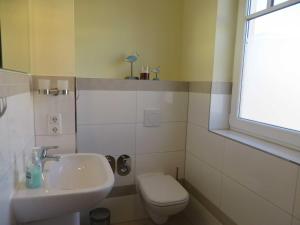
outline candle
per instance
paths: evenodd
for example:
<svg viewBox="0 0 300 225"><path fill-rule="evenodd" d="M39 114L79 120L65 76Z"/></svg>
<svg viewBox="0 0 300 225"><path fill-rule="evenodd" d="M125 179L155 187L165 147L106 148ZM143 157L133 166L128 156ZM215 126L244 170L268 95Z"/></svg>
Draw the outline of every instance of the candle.
<svg viewBox="0 0 300 225"><path fill-rule="evenodd" d="M57 82L57 86L58 90L68 90L69 86L69 81L67 80L58 80Z"/></svg>
<svg viewBox="0 0 300 225"><path fill-rule="evenodd" d="M39 90L43 90L50 89L50 80L44 79L39 79L38 82L38 88Z"/></svg>

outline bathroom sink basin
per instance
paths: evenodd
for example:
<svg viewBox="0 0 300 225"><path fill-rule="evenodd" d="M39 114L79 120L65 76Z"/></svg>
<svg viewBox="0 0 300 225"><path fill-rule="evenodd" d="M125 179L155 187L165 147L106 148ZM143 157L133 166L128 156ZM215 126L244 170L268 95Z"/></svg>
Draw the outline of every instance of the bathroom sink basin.
<svg viewBox="0 0 300 225"><path fill-rule="evenodd" d="M66 155L62 155L60 161L50 161L45 164L44 173L44 183L42 187L38 189L27 189L23 183L17 190L13 198L13 205L17 221L22 223L31 221L42 220L80 211L80 210L90 208L94 206L106 197L109 193L114 183L114 176L107 160L103 155L97 154L70 154Z"/></svg>

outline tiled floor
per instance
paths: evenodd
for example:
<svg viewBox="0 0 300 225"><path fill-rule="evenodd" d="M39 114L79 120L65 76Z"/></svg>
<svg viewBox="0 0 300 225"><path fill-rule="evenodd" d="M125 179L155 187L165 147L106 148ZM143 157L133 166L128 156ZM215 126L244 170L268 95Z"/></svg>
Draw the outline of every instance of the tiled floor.
<svg viewBox="0 0 300 225"><path fill-rule="evenodd" d="M179 214L169 218L169 219L167 223L164 225L192 225L188 220L183 214ZM116 225L155 225L150 219L146 219L144 220L132 221L128 222L115 224Z"/></svg>

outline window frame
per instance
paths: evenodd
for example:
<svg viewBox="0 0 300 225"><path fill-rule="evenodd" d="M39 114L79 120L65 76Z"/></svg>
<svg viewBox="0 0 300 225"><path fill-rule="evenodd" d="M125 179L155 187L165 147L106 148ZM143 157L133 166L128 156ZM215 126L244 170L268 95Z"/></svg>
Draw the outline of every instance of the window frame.
<svg viewBox="0 0 300 225"><path fill-rule="evenodd" d="M241 118L239 116L240 102L244 61L245 46L247 31L248 21L294 5L300 3L300 0L289 0L280 4L274 5L274 0L268 0L267 7L266 9L253 13L248 15L248 10L250 10L250 4L251 0L240 0L239 3L237 27L235 51L233 73L233 85L231 107L231 112L229 118L229 124L231 130L249 135L258 138L284 146L298 150L300 150L300 132L259 122Z"/></svg>

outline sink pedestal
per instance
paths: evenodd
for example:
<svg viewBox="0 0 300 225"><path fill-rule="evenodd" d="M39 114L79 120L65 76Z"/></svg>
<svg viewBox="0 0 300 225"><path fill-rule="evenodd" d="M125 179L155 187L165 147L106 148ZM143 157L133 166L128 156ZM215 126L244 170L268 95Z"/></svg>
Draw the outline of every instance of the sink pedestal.
<svg viewBox="0 0 300 225"><path fill-rule="evenodd" d="M43 220L27 223L21 225L80 225L80 213L78 212L76 213L74 213L58 217L45 220Z"/></svg>

